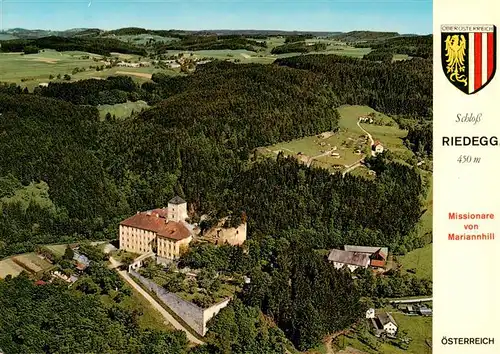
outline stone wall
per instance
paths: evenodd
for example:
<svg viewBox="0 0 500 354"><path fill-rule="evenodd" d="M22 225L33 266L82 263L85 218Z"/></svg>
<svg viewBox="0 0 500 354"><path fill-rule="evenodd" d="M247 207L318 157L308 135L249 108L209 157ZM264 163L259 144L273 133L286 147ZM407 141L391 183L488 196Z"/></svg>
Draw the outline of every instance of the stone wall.
<svg viewBox="0 0 500 354"><path fill-rule="evenodd" d="M162 287L150 280L142 276L132 269L129 273L144 285L146 288L155 293L158 298L185 322L197 333L203 337L207 331L206 323L230 302L229 298L217 304L206 309L201 308L198 306L181 298L175 294L167 291Z"/></svg>

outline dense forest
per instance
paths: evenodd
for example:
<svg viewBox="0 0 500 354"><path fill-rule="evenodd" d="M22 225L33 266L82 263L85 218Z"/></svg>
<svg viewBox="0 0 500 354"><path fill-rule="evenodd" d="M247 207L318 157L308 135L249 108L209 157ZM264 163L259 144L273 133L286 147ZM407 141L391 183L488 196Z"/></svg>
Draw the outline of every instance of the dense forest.
<svg viewBox="0 0 500 354"><path fill-rule="evenodd" d="M427 35L425 36L404 36L382 40L367 41L367 42L354 44L356 47L365 48L371 48L376 52L389 52L393 54L406 54L412 57L418 57L426 59L432 59L432 52L433 40L432 35Z"/></svg>
<svg viewBox="0 0 500 354"><path fill-rule="evenodd" d="M433 149L433 129L431 123L424 123L420 124L416 123L418 124L411 125L408 130L408 134L406 138L405 137L405 142L410 149L412 149L416 153L424 154L428 155L432 155Z"/></svg>
<svg viewBox="0 0 500 354"><path fill-rule="evenodd" d="M321 75L276 65L267 66L211 63L192 75L174 78L157 75L154 83L144 84L140 90L126 79L93 80L50 86L40 94L59 98L46 98L31 94L20 94L12 87L6 86L4 90L13 93L0 95L1 128L10 133L0 136L0 149L6 157L0 163L3 177L13 182L4 195L8 200L31 184L45 182L49 201L54 204L56 217L37 222L37 229L25 223L29 209L16 207L16 203L3 202L13 215L2 226L6 230L0 254L5 255L34 247L29 241L74 235L99 238L107 234L112 237L116 221L136 211L162 205L176 192L188 199L197 215L214 212L219 216L247 211L253 233L278 235L290 228L312 228L318 235L315 239L318 247L338 246L349 240L374 240L395 246L404 244L404 238L419 217L420 180L418 174L407 167L391 162L376 183L350 176L332 176L322 170L308 169L292 160L280 158L276 161L262 161L249 164L248 159L255 148L338 128L338 113L331 107L343 103L338 96L347 94L348 86L334 94ZM96 92L106 92L107 85L125 92L166 98L133 120L100 122L96 108L63 102L92 104Z"/></svg>
<svg viewBox="0 0 500 354"><path fill-rule="evenodd" d="M319 51L326 50L327 46L325 43L313 43L309 44L303 41L299 42L292 42L273 48L271 51L272 54L296 53L307 53L315 51Z"/></svg>
<svg viewBox="0 0 500 354"><path fill-rule="evenodd" d="M181 37L179 41L155 44L155 51L159 54L164 53L170 50L187 50L191 51L200 50L215 50L232 49L230 50L244 49L250 51L256 51L267 46L265 41L258 41L246 38L243 36L231 35L227 36L207 35L205 36L192 35Z"/></svg>
<svg viewBox="0 0 500 354"><path fill-rule="evenodd" d="M113 76L106 79L107 80L95 79L83 80L72 83L56 82L50 82L48 86L36 88L36 92L42 96L56 98L79 105L87 105L114 104L123 103L128 100L133 101L140 99L147 99L145 91L141 91L137 84L128 76Z"/></svg>
<svg viewBox="0 0 500 354"><path fill-rule="evenodd" d="M161 331L141 328L138 323L139 313L119 305L130 293L116 273L99 264L95 264L89 275L83 276L70 290L65 282L59 282L37 285L24 274L12 279L0 280L0 307L2 311L0 318L0 348L6 353L137 353L165 353L188 354L186 335L181 331ZM111 303L102 301L103 294L112 297Z"/></svg>
<svg viewBox="0 0 500 354"><path fill-rule="evenodd" d="M240 298L213 320L207 337L208 345L194 349L194 353L243 353L250 348L265 348L265 353L282 353L289 340L301 350L316 345L324 335L349 327L362 314L361 296L387 296L377 292L362 292L358 284L371 281L367 276L354 283L348 273L336 270L315 251L350 244L381 244L400 254L421 244L412 231L420 217L423 189L420 175L413 167L385 158L383 154L368 161L377 174L375 181L350 175L331 174L326 170L308 167L280 154L276 159L262 159L255 154L255 148L338 129L339 114L335 108L343 104L366 104L386 113L418 119L406 142L416 151L429 151L429 138L419 138L418 129L430 129L424 123L432 117L431 61L421 59L400 63L381 63L359 59L312 55L281 59L271 65L210 62L187 76L171 77L159 73L140 86L126 77L53 84L30 93L14 85L0 85L0 253L0 257L34 250L37 245L86 239L115 239L118 221L138 211L164 206L175 193L187 200L195 223L204 214L215 217L247 215L249 233L245 251L240 247L193 247L181 261L194 268L212 267L219 271L249 274L252 281L242 291ZM0 281L0 304L7 309L8 329L16 325L23 329L0 338L0 347L6 351L68 351L50 339L62 331L62 346L83 337L76 350L87 352L90 344L102 352L118 352L120 347L141 353L145 342L159 343L155 352L186 353L186 345L176 332L164 334L138 330L130 313L118 313L102 304L93 294L109 290L109 282L98 279L103 273L89 269L90 280L73 290L52 285L34 287L25 277ZM153 108L123 120L100 120L96 104L145 99ZM391 293L428 292L430 285L401 277ZM63 328L48 324L49 309L58 309ZM83 334L89 318L96 318L97 334ZM71 314L77 317L73 333L64 332ZM25 335L33 323L37 330L36 341ZM23 310L21 315L9 297L22 300ZM106 343L101 338L112 334L114 339ZM35 302L41 309L34 312Z"/></svg>
<svg viewBox="0 0 500 354"><path fill-rule="evenodd" d="M363 56L363 59L375 61L389 62L393 60L394 54L391 50L381 49L376 49Z"/></svg>
<svg viewBox="0 0 500 354"><path fill-rule="evenodd" d="M274 63L278 65L311 71L324 77L331 89L338 97L341 102L347 104L367 105L386 114L408 116L420 119L424 118L430 119L432 115L432 64L431 60L416 59L388 63L380 63L354 58L331 55L312 54L308 55L277 59Z"/></svg>
<svg viewBox="0 0 500 354"><path fill-rule="evenodd" d="M53 49L59 51L81 51L103 55L110 55L111 52L118 52L128 54L147 55L145 49L137 47L122 41L116 39L110 38L84 37L74 37L70 38L64 37L52 36L34 39L20 39L0 41L0 52L24 52L28 49L38 48L41 49Z"/></svg>
<svg viewBox="0 0 500 354"><path fill-rule="evenodd" d="M351 32L341 33L332 37L340 41L349 42L362 42L372 40L380 40L399 36L398 32L389 32L367 31L349 31Z"/></svg>

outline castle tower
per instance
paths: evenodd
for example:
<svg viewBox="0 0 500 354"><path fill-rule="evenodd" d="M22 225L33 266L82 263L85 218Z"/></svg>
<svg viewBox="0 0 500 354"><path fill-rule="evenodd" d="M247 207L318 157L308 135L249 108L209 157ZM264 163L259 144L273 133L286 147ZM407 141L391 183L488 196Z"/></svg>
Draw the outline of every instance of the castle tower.
<svg viewBox="0 0 500 354"><path fill-rule="evenodd" d="M180 222L184 221L188 218L187 209L187 202L182 199L181 197L177 196L173 197L168 203L167 220L171 221Z"/></svg>

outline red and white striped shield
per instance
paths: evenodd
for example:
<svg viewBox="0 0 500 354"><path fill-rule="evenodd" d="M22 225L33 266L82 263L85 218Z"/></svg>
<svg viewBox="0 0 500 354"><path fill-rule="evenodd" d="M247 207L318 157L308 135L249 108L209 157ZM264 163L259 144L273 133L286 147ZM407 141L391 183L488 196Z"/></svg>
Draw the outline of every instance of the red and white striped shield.
<svg viewBox="0 0 500 354"><path fill-rule="evenodd" d="M494 77L496 68L496 26L492 25L441 25L441 56L443 69L448 80L456 87L466 94L472 94L476 93L488 85Z"/></svg>

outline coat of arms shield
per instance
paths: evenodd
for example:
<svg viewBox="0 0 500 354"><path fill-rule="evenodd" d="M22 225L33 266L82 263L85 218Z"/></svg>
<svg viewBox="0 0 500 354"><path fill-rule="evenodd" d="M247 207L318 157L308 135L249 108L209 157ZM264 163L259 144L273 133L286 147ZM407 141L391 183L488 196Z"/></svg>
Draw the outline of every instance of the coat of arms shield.
<svg viewBox="0 0 500 354"><path fill-rule="evenodd" d="M470 95L476 93L488 85L494 77L496 68L496 26L492 25L441 25L441 57L443 70L447 78L453 85L466 94Z"/></svg>

